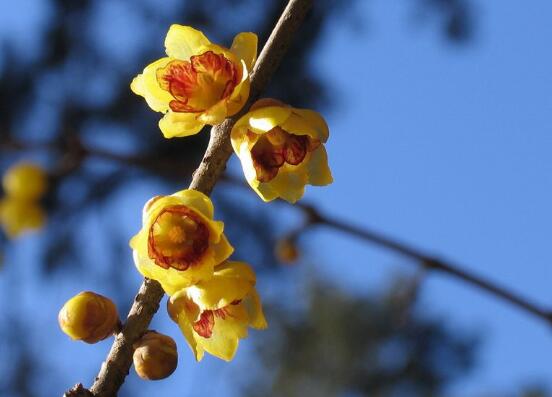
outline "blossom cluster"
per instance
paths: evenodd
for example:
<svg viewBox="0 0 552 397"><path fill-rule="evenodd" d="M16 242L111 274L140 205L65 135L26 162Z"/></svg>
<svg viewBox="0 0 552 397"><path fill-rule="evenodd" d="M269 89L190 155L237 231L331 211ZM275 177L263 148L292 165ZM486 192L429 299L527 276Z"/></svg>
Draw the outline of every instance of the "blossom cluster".
<svg viewBox="0 0 552 397"><path fill-rule="evenodd" d="M223 221L215 220L214 206L208 196L196 190L185 189L171 195L152 197L143 208L141 230L129 241L136 267L143 276L158 281L169 297L167 309L171 319L177 324L198 362L207 353L228 361L236 354L239 340L247 336L248 328L263 329L267 326L256 284L256 273L246 262L230 259L234 249L225 234ZM234 39L230 48L211 43L203 33L189 26L171 25L165 40L166 56L150 64L131 83L131 91L143 97L152 110L163 114L158 126L165 138L184 137L199 133L205 125L217 125L228 117L235 115L248 103L251 80L257 57L257 36L253 33L240 33ZM325 145L329 135L328 126L319 113L308 109L294 108L275 99L265 98L256 101L234 124L230 136L233 149L241 162L246 181L264 202L280 198L293 204L303 196L306 185L329 185L332 181ZM144 379L159 379L172 373L176 347L164 335L149 333L142 338L145 347L137 343L134 359L135 369ZM152 365L146 357L157 357ZM167 371L158 371L162 367L167 367ZM165 354L159 351L162 344Z"/></svg>

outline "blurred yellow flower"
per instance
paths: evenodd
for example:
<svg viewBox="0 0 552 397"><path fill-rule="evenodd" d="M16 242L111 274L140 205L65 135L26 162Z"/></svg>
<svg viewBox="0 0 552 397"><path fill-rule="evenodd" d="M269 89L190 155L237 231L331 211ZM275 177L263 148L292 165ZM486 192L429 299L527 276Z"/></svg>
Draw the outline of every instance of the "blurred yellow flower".
<svg viewBox="0 0 552 397"><path fill-rule="evenodd" d="M143 96L150 107L155 111L165 113L158 125L166 138L189 136L198 133L204 125L215 125L221 123L226 117L237 113L248 99L250 86L249 76L257 57L257 35L245 32L236 35L230 49L213 44L199 31L190 27L175 24L170 27L165 40L166 53L169 57L162 58L150 64L131 83L131 90L138 95Z"/></svg>
<svg viewBox="0 0 552 397"><path fill-rule="evenodd" d="M253 270L245 263L228 261L216 267L214 275L210 280L200 282L173 295L168 302L168 310L171 317L178 325L192 350L197 360L201 360L206 352L227 361L232 359L237 351L239 340L247 336L249 326L258 329L265 329L267 325L262 309L260 299L255 288L256 279Z"/></svg>
<svg viewBox="0 0 552 397"><path fill-rule="evenodd" d="M273 99L261 99L252 106L249 112L237 121L232 130L231 135L232 146L240 159L245 176L250 185L264 201L270 201L278 197L293 203L302 197L307 184L322 186L330 184L333 180L328 164L327 155L324 145L328 138L329 132L326 122L318 113L311 110L293 108Z"/></svg>
<svg viewBox="0 0 552 397"><path fill-rule="evenodd" d="M46 216L40 205L32 201L22 200L8 196L0 200L0 225L8 237L12 239L20 236L28 232L35 231L43 227L46 220Z"/></svg>
<svg viewBox="0 0 552 397"><path fill-rule="evenodd" d="M214 210L211 200L205 195L195 190L183 190L169 196L159 196L152 199L145 205L143 212L143 226L139 233L131 239L130 245L133 250L134 261L142 276L159 281L166 292L171 295L183 288L212 277L214 267L229 257L234 250L223 233L224 226L223 222L213 220Z"/></svg>
<svg viewBox="0 0 552 397"><path fill-rule="evenodd" d="M27 162L22 162L11 167L6 171L2 179L2 183L5 194L11 197L29 201L38 200L43 196L47 189L48 185L47 175L41 167Z"/></svg>

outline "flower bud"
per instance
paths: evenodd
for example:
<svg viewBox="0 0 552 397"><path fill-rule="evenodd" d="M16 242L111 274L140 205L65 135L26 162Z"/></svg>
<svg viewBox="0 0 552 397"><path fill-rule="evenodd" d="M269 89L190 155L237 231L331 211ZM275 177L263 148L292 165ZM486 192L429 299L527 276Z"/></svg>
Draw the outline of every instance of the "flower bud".
<svg viewBox="0 0 552 397"><path fill-rule="evenodd" d="M175 342L171 337L152 331L148 331L139 341L134 344L134 349L133 360L136 373L143 379L148 380L158 380L166 378L172 374L176 369L178 360L177 347Z"/></svg>
<svg viewBox="0 0 552 397"><path fill-rule="evenodd" d="M298 259L300 254L296 244L292 239L288 238L284 238L277 242L275 249L275 254L279 261L286 264L290 264L294 262Z"/></svg>
<svg viewBox="0 0 552 397"><path fill-rule="evenodd" d="M4 175L2 182L5 193L10 197L28 201L40 199L44 194L46 192L48 183L46 174L42 168L36 165L29 163L19 163L8 169Z"/></svg>
<svg viewBox="0 0 552 397"><path fill-rule="evenodd" d="M65 303L58 316L58 321L62 331L75 340L81 340L87 343L95 343L107 338L117 330L119 322L119 318L116 306L110 299L90 291L86 291L78 294Z"/></svg>

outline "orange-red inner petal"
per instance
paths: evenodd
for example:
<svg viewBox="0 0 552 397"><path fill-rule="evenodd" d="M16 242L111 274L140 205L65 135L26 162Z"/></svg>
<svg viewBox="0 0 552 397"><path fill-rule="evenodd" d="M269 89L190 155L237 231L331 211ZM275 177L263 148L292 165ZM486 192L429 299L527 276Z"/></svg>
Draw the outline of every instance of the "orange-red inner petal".
<svg viewBox="0 0 552 397"><path fill-rule="evenodd" d="M166 207L158 214L149 231L148 242L148 253L150 257L157 265L166 269L171 267L182 271L199 262L207 250L209 243L209 230L197 213L188 207L183 205Z"/></svg>
<svg viewBox="0 0 552 397"><path fill-rule="evenodd" d="M215 323L215 318L218 318L224 320L227 316L231 316L225 306L224 308L213 310L206 310L201 313L200 319L193 324L193 328L196 333L205 338L209 338L212 336L213 330Z"/></svg>
<svg viewBox="0 0 552 397"><path fill-rule="evenodd" d="M276 127L265 134L260 136L251 150L251 154L257 178L261 182L268 182L276 177L281 167L286 163L296 166L302 163L308 153L313 151L320 145L319 141L312 139L306 135L295 135L291 134L279 127ZM253 132L248 131L249 137L254 137Z"/></svg>
<svg viewBox="0 0 552 397"><path fill-rule="evenodd" d="M191 57L189 61L173 60L164 67L157 70L157 80L161 88L169 92L175 98L168 104L174 112L202 112L208 109L221 100L230 96L240 80L240 69L222 54L216 54L212 51L208 51L202 54Z"/></svg>

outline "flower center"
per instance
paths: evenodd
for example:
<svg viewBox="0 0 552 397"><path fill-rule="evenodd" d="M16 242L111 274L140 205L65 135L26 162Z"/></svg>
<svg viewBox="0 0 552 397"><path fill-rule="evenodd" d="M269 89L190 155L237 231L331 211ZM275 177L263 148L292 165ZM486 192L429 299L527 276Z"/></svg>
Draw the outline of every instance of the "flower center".
<svg viewBox="0 0 552 397"><path fill-rule="evenodd" d="M269 182L277 176L279 170L285 163L296 166L302 163L308 153L313 151L320 145L319 141L312 139L306 135L295 135L291 134L279 127L276 127L265 134L260 136L254 145L251 150L251 154L258 182ZM249 131L250 136L255 137L254 133Z"/></svg>
<svg viewBox="0 0 552 397"><path fill-rule="evenodd" d="M202 112L216 104L220 100L229 97L241 78L239 70L234 63L221 54L216 54L210 50L200 55L192 56L189 61L173 60L164 67L157 70L157 80L161 88L169 92L175 98L168 104L174 112Z"/></svg>
<svg viewBox="0 0 552 397"><path fill-rule="evenodd" d="M167 269L171 267L178 270L185 270L199 261L208 248L209 242L209 231L207 227L196 213L188 207L182 205L164 208L157 217L150 228L148 240L148 252L150 257L157 265Z"/></svg>

